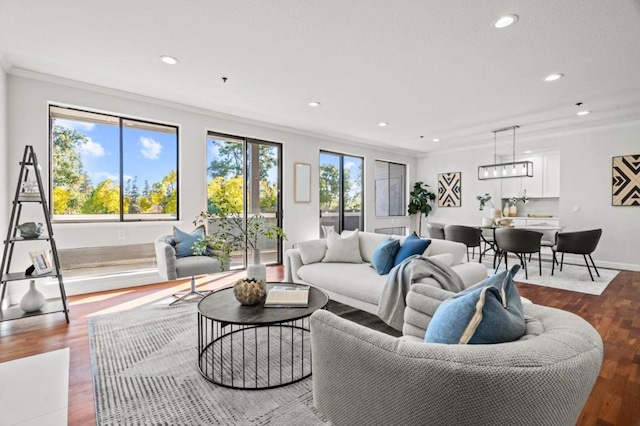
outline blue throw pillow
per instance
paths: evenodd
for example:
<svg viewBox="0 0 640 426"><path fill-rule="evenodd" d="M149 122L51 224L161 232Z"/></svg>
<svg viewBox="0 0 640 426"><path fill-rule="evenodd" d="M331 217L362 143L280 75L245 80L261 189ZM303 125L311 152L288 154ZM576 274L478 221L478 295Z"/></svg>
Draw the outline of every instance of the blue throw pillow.
<svg viewBox="0 0 640 426"><path fill-rule="evenodd" d="M417 254L422 254L427 248L432 240L419 238L415 232L409 236L405 239L395 257L393 266L399 265L402 261L411 256Z"/></svg>
<svg viewBox="0 0 640 426"><path fill-rule="evenodd" d="M442 302L435 312L427 328L424 342L433 343L458 344L488 344L514 341L522 337L525 331L525 323L522 303L513 278L521 266L516 265L509 271L502 271Z"/></svg>
<svg viewBox="0 0 640 426"><path fill-rule="evenodd" d="M388 274L394 265L395 257L400 248L400 244L399 240L393 239L390 238L381 242L375 249L372 256L371 265L379 275L383 275Z"/></svg>
<svg viewBox="0 0 640 426"><path fill-rule="evenodd" d="M175 245L176 255L177 258L192 256L194 255L192 247L196 241L205 237L205 231L204 226L200 226L190 233L185 232L175 227L174 228L174 236L176 243Z"/></svg>

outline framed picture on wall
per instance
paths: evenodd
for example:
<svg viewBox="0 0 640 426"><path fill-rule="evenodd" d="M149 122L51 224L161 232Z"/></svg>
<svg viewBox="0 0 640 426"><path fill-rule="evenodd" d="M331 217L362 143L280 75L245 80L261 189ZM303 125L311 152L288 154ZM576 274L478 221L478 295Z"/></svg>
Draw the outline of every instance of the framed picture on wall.
<svg viewBox="0 0 640 426"><path fill-rule="evenodd" d="M443 173L438 175L438 207L461 207L461 172L451 172L449 173Z"/></svg>
<svg viewBox="0 0 640 426"><path fill-rule="evenodd" d="M311 164L296 162L294 165L294 202L299 203L311 203Z"/></svg>
<svg viewBox="0 0 640 426"><path fill-rule="evenodd" d="M612 174L612 206L640 206L640 155L628 155L626 156L613 157Z"/></svg>

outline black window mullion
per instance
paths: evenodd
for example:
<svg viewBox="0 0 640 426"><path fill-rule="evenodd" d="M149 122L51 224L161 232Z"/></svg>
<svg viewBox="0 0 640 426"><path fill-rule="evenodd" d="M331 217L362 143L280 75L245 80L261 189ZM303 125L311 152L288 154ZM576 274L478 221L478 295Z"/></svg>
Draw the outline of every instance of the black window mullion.
<svg viewBox="0 0 640 426"><path fill-rule="evenodd" d="M124 175L123 170L124 166L123 153L123 118L119 116L119 157L119 193L120 191L119 202L120 206L119 211L119 221L124 223Z"/></svg>

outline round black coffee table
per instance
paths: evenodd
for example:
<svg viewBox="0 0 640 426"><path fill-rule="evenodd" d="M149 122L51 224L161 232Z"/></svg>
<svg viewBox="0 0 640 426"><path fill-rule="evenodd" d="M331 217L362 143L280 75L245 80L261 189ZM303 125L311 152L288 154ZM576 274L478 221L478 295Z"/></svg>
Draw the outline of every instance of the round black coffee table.
<svg viewBox="0 0 640 426"><path fill-rule="evenodd" d="M309 307L299 308L264 308L262 302L254 306L243 306L237 301L231 288L216 291L202 299L198 304L198 367L203 377L217 385L240 389L264 389L273 388L296 382L311 375L311 357L309 317L314 311L325 307L329 300L325 291L309 286ZM274 285L281 285L290 283L267 283L267 290Z"/></svg>

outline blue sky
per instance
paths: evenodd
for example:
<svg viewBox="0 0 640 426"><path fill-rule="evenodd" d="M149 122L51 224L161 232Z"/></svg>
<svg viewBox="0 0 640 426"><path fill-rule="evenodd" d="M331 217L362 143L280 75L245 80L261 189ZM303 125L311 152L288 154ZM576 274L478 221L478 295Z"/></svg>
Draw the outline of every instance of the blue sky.
<svg viewBox="0 0 640 426"><path fill-rule="evenodd" d="M172 170L176 169L177 146L175 135L161 132L125 127L123 131L124 148L123 157L123 169L125 185L127 180L137 176L138 187L141 192L146 179L151 187L154 182L159 182ZM106 179L111 178L115 184L119 184L119 126L60 119L55 119L53 124L73 129L87 137L89 142L79 151L85 168L92 180L94 186Z"/></svg>

